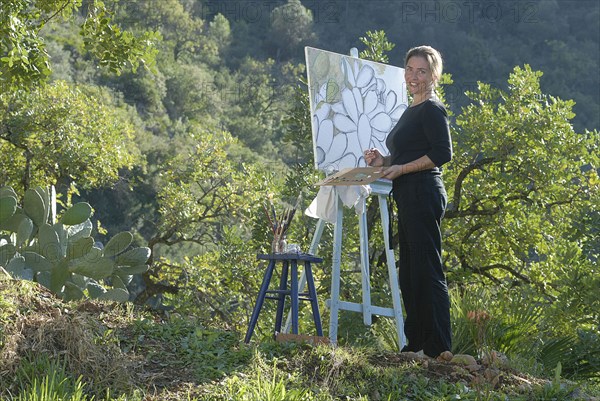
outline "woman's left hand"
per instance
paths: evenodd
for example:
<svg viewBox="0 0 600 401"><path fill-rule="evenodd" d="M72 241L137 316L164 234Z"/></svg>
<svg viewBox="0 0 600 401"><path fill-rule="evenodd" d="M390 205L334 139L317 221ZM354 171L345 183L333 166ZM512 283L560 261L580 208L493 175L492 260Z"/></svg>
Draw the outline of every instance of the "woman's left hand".
<svg viewBox="0 0 600 401"><path fill-rule="evenodd" d="M392 180L404 174L405 172L405 165L392 165L383 170L383 174L382 178L388 179Z"/></svg>

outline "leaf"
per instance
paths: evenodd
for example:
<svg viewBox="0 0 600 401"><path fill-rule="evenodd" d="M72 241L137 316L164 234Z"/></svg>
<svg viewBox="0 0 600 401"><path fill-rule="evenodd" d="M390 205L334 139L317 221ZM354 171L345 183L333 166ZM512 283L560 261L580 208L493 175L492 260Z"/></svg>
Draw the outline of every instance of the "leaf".
<svg viewBox="0 0 600 401"><path fill-rule="evenodd" d="M122 281L125 286L129 285L133 279L133 275L127 274L122 271L119 267L117 267L114 272L112 277L114 278L117 277Z"/></svg>
<svg viewBox="0 0 600 401"><path fill-rule="evenodd" d="M104 256L108 257L112 257L117 255L123 252L131 243L133 239L133 235L129 232L125 231L117 234L111 238L107 244L104 249Z"/></svg>
<svg viewBox="0 0 600 401"><path fill-rule="evenodd" d="M87 287L86 287L91 298L97 298L101 296L102 294L106 293L106 289L104 287L94 280L88 282Z"/></svg>
<svg viewBox="0 0 600 401"><path fill-rule="evenodd" d="M74 273L80 274L97 280L108 277L112 274L116 266L115 262L111 259L100 256L102 251L97 248L94 248L83 257L73 260L69 262L69 270Z"/></svg>
<svg viewBox="0 0 600 401"><path fill-rule="evenodd" d="M82 299L86 296L85 295L81 288L80 288L75 284L70 282L66 282L65 284L64 293L64 300L67 301L78 300Z"/></svg>
<svg viewBox="0 0 600 401"><path fill-rule="evenodd" d="M81 238L90 237L93 229L93 225L89 219L82 223L77 225L68 226L66 229L69 242L73 242Z"/></svg>
<svg viewBox="0 0 600 401"><path fill-rule="evenodd" d="M53 227L47 224L43 224L39 229L39 233L38 235L41 254L52 262L57 262L61 257L59 238L57 233Z"/></svg>
<svg viewBox="0 0 600 401"><path fill-rule="evenodd" d="M61 257L62 257L66 256L67 252L68 244L68 233L64 225L60 223L57 223L53 225L52 226L57 234L58 238L59 246L59 250Z"/></svg>
<svg viewBox="0 0 600 401"><path fill-rule="evenodd" d="M28 218L24 218L19 225L16 235L16 246L19 247L28 241L30 237L33 232L34 227L33 226L33 222Z"/></svg>
<svg viewBox="0 0 600 401"><path fill-rule="evenodd" d="M119 266L118 269L120 271L127 275L131 275L142 274L146 272L149 268L149 266L145 264L142 264L138 265L130 265L132 266L125 265Z"/></svg>
<svg viewBox="0 0 600 401"><path fill-rule="evenodd" d="M25 259L26 263L34 272L49 271L53 269L53 264L47 259L41 255L35 252L26 251L21 253Z"/></svg>
<svg viewBox="0 0 600 401"><path fill-rule="evenodd" d="M42 271L44 272L39 272L35 277L36 281L41 285L49 289L50 289L51 285L51 275L50 271Z"/></svg>
<svg viewBox="0 0 600 401"><path fill-rule="evenodd" d="M112 284L114 288L119 288L124 289L126 290L127 288L125 284L121 278L117 275L113 275L111 279L112 279Z"/></svg>
<svg viewBox="0 0 600 401"><path fill-rule="evenodd" d="M51 204L50 195L47 189L39 186L33 189L40 195L44 205L44 222L48 222L48 218L50 214Z"/></svg>
<svg viewBox="0 0 600 401"><path fill-rule="evenodd" d="M148 260L151 254L150 248L144 247L138 247L130 250L120 255L116 258L117 265L122 266L135 266L145 264Z"/></svg>
<svg viewBox="0 0 600 401"><path fill-rule="evenodd" d="M11 187L5 186L7 187L1 187L0 190L0 198L9 197L9 196L14 198L17 199L18 197L16 193L12 187Z"/></svg>
<svg viewBox="0 0 600 401"><path fill-rule="evenodd" d="M16 247L12 244L7 244L0 246L0 266L2 266L6 267L9 261L13 258L16 253Z"/></svg>
<svg viewBox="0 0 600 401"><path fill-rule="evenodd" d="M70 226L77 225L83 223L92 216L93 211L91 205L86 202L80 202L67 209L61 218L60 221L62 224Z"/></svg>
<svg viewBox="0 0 600 401"><path fill-rule="evenodd" d="M77 274L73 273L70 278L70 282L74 284L82 290L86 288L88 283L93 280L93 279Z"/></svg>
<svg viewBox="0 0 600 401"><path fill-rule="evenodd" d="M11 196L5 197L0 197L0 222L5 220L14 215L17 208L17 199Z"/></svg>
<svg viewBox="0 0 600 401"><path fill-rule="evenodd" d="M554 368L562 360L566 360L572 349L577 344L576 338L570 335L564 335L564 336L551 339L544 344L539 351L537 359L543 364L545 368L550 369Z"/></svg>
<svg viewBox="0 0 600 401"><path fill-rule="evenodd" d="M70 277L71 274L68 269L68 268L65 262L57 264L49 273L50 275L50 282L49 289L56 294L58 294L62 291L65 284ZM46 273L48 272L41 272L40 275Z"/></svg>
<svg viewBox="0 0 600 401"><path fill-rule="evenodd" d="M23 200L23 208L25 212L33 221L38 227L46 223L47 217L45 214L45 208L43 199L38 192L33 189L28 189L25 193Z"/></svg>
<svg viewBox="0 0 600 401"><path fill-rule="evenodd" d="M83 257L85 255L93 248L94 242L93 238L89 237L84 237L72 242L69 242L67 247L66 256L67 260L71 260Z"/></svg>
<svg viewBox="0 0 600 401"><path fill-rule="evenodd" d="M129 301L129 293L127 290L120 288L114 288L107 291L101 295L97 297L97 299L106 300L110 300L123 303Z"/></svg>
<svg viewBox="0 0 600 401"><path fill-rule="evenodd" d="M12 259L11 260L6 267L6 271L10 273L14 278L29 280L33 280L33 272L29 269L28 269L26 265L25 260L21 255Z"/></svg>
<svg viewBox="0 0 600 401"><path fill-rule="evenodd" d="M32 221L27 216L21 213L16 213L11 216L0 224L0 230L17 233L20 226L25 218L26 219Z"/></svg>

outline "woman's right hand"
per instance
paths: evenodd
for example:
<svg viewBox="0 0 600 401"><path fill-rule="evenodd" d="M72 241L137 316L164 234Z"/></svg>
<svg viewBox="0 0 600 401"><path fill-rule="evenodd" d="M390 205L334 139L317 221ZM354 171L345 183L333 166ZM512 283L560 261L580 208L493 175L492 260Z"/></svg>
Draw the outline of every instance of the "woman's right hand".
<svg viewBox="0 0 600 401"><path fill-rule="evenodd" d="M372 148L365 151L364 152L364 156L366 163L370 166L379 167L384 165L384 157L379 150L380 149L374 148Z"/></svg>

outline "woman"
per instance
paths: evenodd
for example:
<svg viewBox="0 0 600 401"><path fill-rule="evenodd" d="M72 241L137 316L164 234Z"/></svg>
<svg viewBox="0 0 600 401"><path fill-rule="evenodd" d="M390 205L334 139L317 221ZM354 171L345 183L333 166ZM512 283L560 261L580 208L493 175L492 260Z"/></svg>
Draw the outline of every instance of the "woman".
<svg viewBox="0 0 600 401"><path fill-rule="evenodd" d="M378 149L369 149L363 154L368 165L383 166L384 177L393 181L392 193L398 209L399 261L399 281L406 313L405 332L408 343L401 351L423 352L430 357L447 357L451 348L450 307L447 286L441 259L441 221L448 200L441 175L440 167L452 159L452 147L446 110L435 94L435 88L442 74L442 60L438 51L426 45L410 49L405 58L405 81L412 96L412 102L385 141L391 155L384 157Z"/></svg>

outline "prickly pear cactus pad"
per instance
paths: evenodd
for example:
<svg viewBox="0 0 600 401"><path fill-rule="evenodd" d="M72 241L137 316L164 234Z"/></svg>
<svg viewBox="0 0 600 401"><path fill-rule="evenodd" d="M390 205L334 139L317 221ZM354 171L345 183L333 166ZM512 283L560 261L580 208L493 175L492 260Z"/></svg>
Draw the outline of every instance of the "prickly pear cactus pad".
<svg viewBox="0 0 600 401"><path fill-rule="evenodd" d="M15 278L35 281L43 285L65 300L78 299L86 297L124 302L130 300L127 284L131 282L133 275L143 273L148 269L147 262L150 256L150 248L132 246L133 236L130 232L121 232L113 237L104 245L100 244L91 236L93 227L90 219L93 214L93 208L87 202L79 202L63 210L57 219L56 212L56 202L49 189L38 187L25 191L21 203L13 188L3 186L0 190L0 266Z"/></svg>

